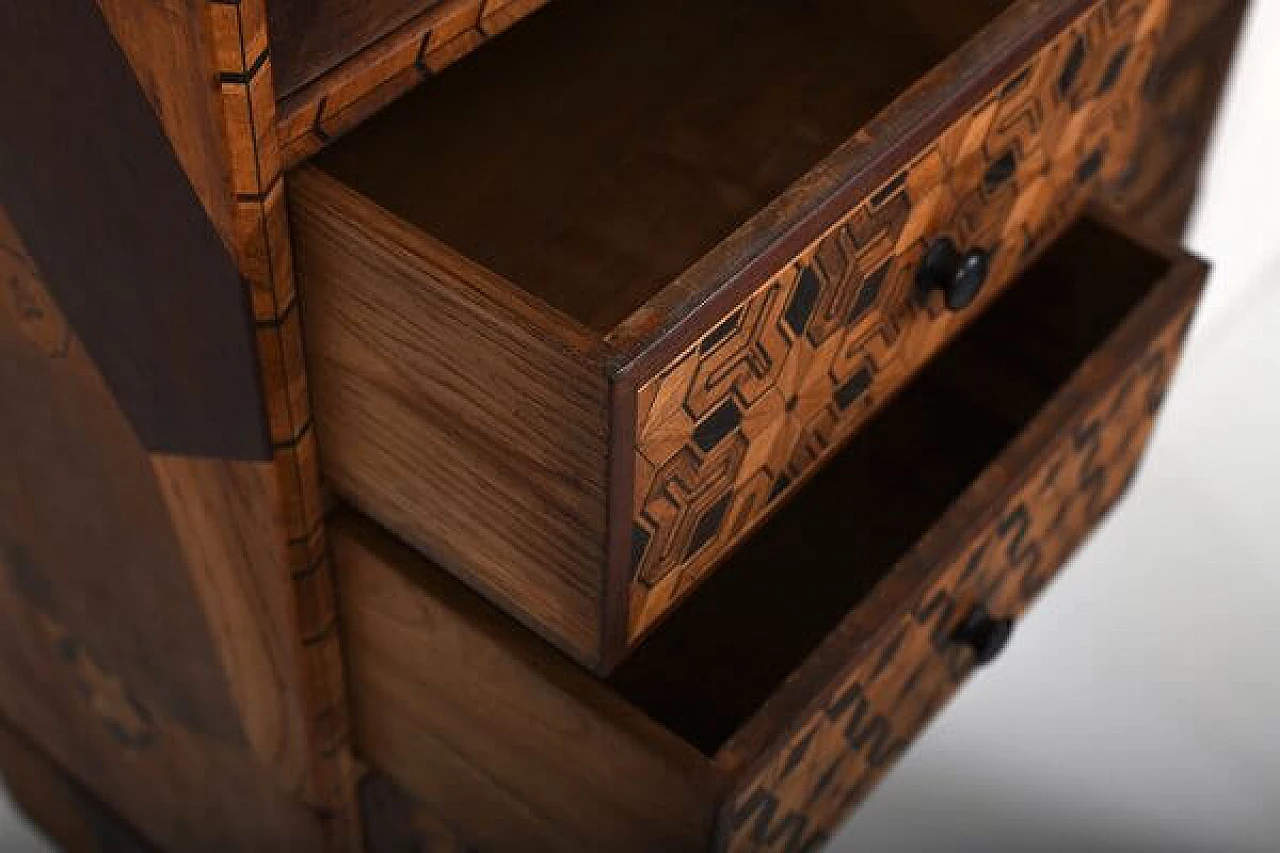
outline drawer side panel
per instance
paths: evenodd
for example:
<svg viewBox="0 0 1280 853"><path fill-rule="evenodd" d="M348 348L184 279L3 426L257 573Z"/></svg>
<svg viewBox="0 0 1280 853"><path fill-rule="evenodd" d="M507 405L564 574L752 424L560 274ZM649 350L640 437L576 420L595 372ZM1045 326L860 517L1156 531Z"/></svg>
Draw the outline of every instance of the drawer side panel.
<svg viewBox="0 0 1280 853"><path fill-rule="evenodd" d="M607 381L592 354L557 336L554 329L511 306L413 231L322 172L304 169L290 179L309 363L323 471L343 497L460 577L530 627L590 667L598 664L606 503Z"/></svg>

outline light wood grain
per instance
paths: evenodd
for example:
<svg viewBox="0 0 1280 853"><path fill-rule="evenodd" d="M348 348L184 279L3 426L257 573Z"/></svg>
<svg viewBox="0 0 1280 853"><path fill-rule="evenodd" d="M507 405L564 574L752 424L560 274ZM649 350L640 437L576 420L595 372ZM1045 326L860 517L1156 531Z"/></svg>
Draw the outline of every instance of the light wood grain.
<svg viewBox="0 0 1280 853"><path fill-rule="evenodd" d="M632 529L639 545L632 569L628 637L633 642L668 612L738 544L745 541L781 499L796 489L957 333L983 311L1106 182L1122 174L1139 142L1142 93L1171 9L1167 1L1097 4L1067 26L919 151L908 165L883 183L732 311L732 328L717 327L689 345L640 386L638 392ZM922 300L917 289L917 273L934 242L945 237L965 252L979 250L990 260L985 283L976 301L962 311L946 311L940 293ZM734 430L708 431L727 412L739 423ZM1073 69L1071 85L1064 87L1064 69Z"/></svg>
<svg viewBox="0 0 1280 853"><path fill-rule="evenodd" d="M534 626L588 665L599 664L603 551L605 539L606 380L589 338L564 319L540 316L535 309L508 296L494 280L417 231L378 214L372 204L321 172L305 171L293 180L294 224L304 285L304 310L313 388L319 413L317 426L329 478L340 493L477 587L518 618Z"/></svg>
<svg viewBox="0 0 1280 853"><path fill-rule="evenodd" d="M598 332L606 333L815 166L922 76L1011 5L1010 0L984 0L959 6L946 21L932 19L933 0L885 5L823 1L805 4L665 0L601 4L586 0L559 0L466 62L434 79L322 153L316 163L392 212Z"/></svg>
<svg viewBox="0 0 1280 853"><path fill-rule="evenodd" d="M335 613L332 572L321 523L324 507L286 209L283 165L277 130L277 93L270 18L265 0L245 0L232 4L206 0L192 12L203 15L217 88L219 118L235 226L230 250L245 285L256 336L257 367L271 452L269 464L259 467L256 481L235 480L242 487L239 513L220 513L247 522L253 514L264 520L256 532L267 538L276 561L267 581L269 598L282 611L277 622L287 634L288 691L297 697L302 710L288 721L303 739L303 765L297 793L323 820L327 846L341 850L361 847L353 761L348 746L347 693ZM219 481L212 470L203 470L210 491L221 496L218 486L244 473L237 470ZM224 574L237 564L233 561L219 568ZM188 488L200 482L189 475ZM225 507L214 505L214 517Z"/></svg>

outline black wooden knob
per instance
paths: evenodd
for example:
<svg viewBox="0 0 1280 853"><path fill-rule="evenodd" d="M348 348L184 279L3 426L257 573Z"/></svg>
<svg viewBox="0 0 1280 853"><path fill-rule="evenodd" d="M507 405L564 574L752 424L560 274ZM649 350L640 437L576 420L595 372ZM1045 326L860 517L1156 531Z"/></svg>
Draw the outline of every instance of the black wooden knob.
<svg viewBox="0 0 1280 853"><path fill-rule="evenodd" d="M920 298L925 299L934 290L942 290L945 305L949 311L961 311L973 304L986 282L990 271L990 253L980 248L975 248L962 255L952 238L943 237L935 241L925 253L917 278L917 285Z"/></svg>
<svg viewBox="0 0 1280 853"><path fill-rule="evenodd" d="M994 618L983 605L978 605L955 631L952 638L954 643L971 649L974 655L974 664L980 667L988 665L996 659L1007 645L1013 632L1014 625L1013 620Z"/></svg>

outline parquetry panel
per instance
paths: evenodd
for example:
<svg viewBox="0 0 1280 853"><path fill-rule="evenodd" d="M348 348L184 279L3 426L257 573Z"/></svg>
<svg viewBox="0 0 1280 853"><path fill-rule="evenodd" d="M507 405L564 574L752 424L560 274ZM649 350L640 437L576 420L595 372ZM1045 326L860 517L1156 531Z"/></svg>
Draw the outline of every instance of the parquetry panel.
<svg viewBox="0 0 1280 853"><path fill-rule="evenodd" d="M816 851L953 693L972 665L972 654L950 641L955 629L978 602L1000 617L1017 616L1029 605L1087 533L1122 494L1138 465L1179 351L1189 315L1185 315L1162 334L1119 382L1045 450L1036 471L1005 505L990 528L948 566L895 626L886 628L885 654L866 660L824 692L791 736L765 758L747 783L732 796L724 810L721 842L732 851Z"/></svg>
<svg viewBox="0 0 1280 853"><path fill-rule="evenodd" d="M907 165L638 392L629 638L636 640L880 406L961 324L934 302L921 308L913 293L916 270L929 242L945 233L963 247L981 246L993 252L987 301L1070 219L1104 179L1113 179L1130 160L1140 125L1143 85L1168 16L1168 0L1117 0L1101 3L1074 23Z"/></svg>

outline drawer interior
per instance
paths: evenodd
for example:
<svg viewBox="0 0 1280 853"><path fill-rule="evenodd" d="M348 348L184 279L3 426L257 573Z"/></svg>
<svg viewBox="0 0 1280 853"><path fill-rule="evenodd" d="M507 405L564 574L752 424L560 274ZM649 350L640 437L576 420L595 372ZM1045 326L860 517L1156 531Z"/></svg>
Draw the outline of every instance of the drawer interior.
<svg viewBox="0 0 1280 853"><path fill-rule="evenodd" d="M1165 275L1170 262L1088 218L1075 225L1037 261L1031 270L891 403L771 521L680 607L610 678L612 687L710 757L724 744L994 460Z"/></svg>
<svg viewBox="0 0 1280 853"><path fill-rule="evenodd" d="M698 0L558 0L501 39L434 78L322 153L316 164L389 211L596 331L606 333L828 156L899 95L1013 4L1013 0L854 2L846 0Z"/></svg>

